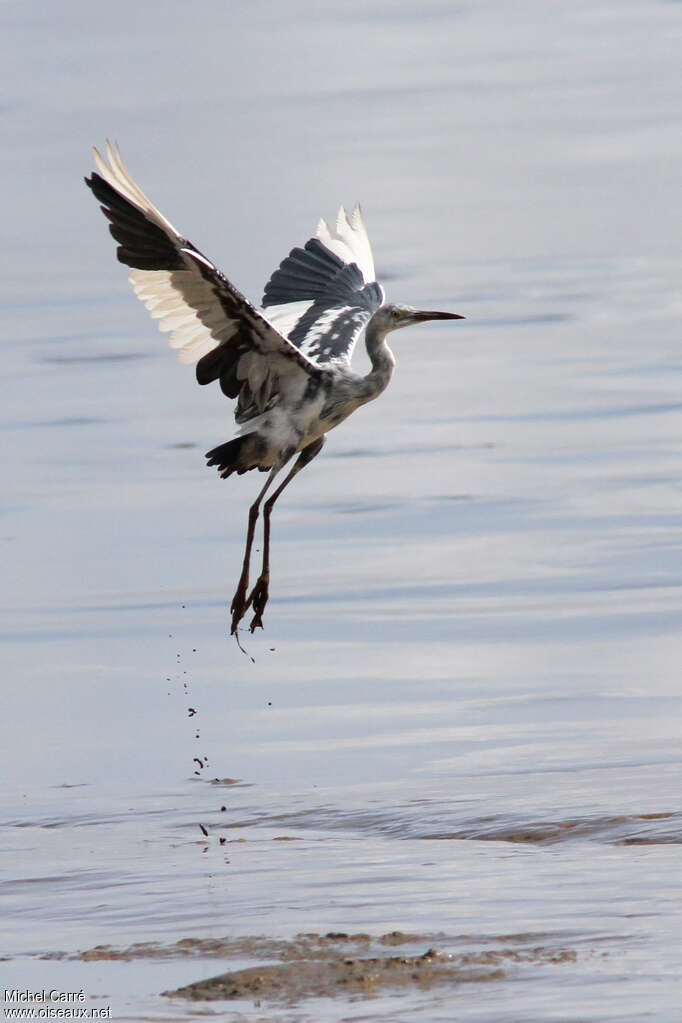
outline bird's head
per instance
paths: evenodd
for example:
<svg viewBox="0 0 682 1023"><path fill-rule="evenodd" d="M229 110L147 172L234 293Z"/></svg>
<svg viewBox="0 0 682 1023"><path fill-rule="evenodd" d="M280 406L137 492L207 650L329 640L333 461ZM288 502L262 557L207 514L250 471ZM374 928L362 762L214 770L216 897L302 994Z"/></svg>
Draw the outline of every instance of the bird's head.
<svg viewBox="0 0 682 1023"><path fill-rule="evenodd" d="M383 332L388 332L399 328L434 320L443 320L464 319L462 315L445 312L419 310L409 306L394 304L387 304L379 309L374 315L375 325Z"/></svg>

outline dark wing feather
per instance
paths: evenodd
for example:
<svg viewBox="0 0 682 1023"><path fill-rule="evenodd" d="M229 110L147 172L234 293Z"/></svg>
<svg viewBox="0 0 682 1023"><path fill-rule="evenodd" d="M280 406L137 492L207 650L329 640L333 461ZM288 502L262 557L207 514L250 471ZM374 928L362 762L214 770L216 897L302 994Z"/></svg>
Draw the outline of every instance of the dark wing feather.
<svg viewBox="0 0 682 1023"><path fill-rule="evenodd" d="M340 208L334 232L324 220L320 222L317 237L309 240L303 248L294 248L276 270L265 287L262 305L267 317L301 352L321 366L337 362L349 364L357 337L384 300L383 290L375 280L371 249L358 206L350 217Z"/></svg>
<svg viewBox="0 0 682 1023"><path fill-rule="evenodd" d="M235 416L240 423L269 409L278 400L280 377L294 373L319 377L321 370L295 346L278 332L201 252L179 234L151 203L131 178L124 166L117 148L107 143L108 163L94 150L98 172L85 179L110 223L110 232L119 244L117 258L131 268L130 280L138 296L145 304L161 330L171 332L170 346L179 349L179 360L188 363L197 362L197 379L202 385L218 379L225 394L239 399Z"/></svg>
<svg viewBox="0 0 682 1023"><path fill-rule="evenodd" d="M262 303L263 307L322 297L328 291L332 293L335 279L346 266L342 259L325 247L316 237L308 241L303 248L295 247L272 275L265 288Z"/></svg>

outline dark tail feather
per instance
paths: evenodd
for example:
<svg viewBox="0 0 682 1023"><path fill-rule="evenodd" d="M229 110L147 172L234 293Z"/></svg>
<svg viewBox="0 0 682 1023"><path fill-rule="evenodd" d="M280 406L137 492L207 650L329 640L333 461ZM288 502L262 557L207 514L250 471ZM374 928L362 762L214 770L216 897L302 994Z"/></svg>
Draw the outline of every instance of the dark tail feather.
<svg viewBox="0 0 682 1023"><path fill-rule="evenodd" d="M207 463L210 466L216 465L222 478L227 478L234 472L242 474L258 466L259 447L257 438L252 434L238 436L218 446L206 453Z"/></svg>

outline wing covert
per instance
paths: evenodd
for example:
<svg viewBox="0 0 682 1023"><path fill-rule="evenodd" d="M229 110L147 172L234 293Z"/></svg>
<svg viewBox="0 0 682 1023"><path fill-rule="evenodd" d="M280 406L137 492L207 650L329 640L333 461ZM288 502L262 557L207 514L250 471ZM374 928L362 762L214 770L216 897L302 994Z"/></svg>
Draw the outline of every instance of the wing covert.
<svg viewBox="0 0 682 1023"><path fill-rule="evenodd" d="M342 206L339 211L334 232L324 220L319 221L316 237L309 240L303 248L294 248L275 271L266 285L261 306L269 320L303 353L318 364L349 363L356 340L371 317L384 301L383 289L375 280L374 265L369 241L358 204L349 218Z"/></svg>
<svg viewBox="0 0 682 1023"><path fill-rule="evenodd" d="M85 179L110 223L110 232L118 243L117 259L131 268L129 280L161 330L170 333L169 346L178 349L180 362L197 363L196 376L201 385L218 379L225 395L239 398L236 418L239 423L270 408L278 399L280 377L293 373L318 376L321 369L274 327L191 242L182 237L142 192L127 172L117 146L106 143L107 162L93 149L97 172Z"/></svg>

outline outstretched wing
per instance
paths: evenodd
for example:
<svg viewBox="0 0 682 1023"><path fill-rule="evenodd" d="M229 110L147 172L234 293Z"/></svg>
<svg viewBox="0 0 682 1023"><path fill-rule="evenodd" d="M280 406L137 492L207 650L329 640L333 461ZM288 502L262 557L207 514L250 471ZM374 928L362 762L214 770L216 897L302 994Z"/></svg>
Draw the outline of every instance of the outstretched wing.
<svg viewBox="0 0 682 1023"><path fill-rule="evenodd" d="M293 249L267 283L261 305L269 319L301 352L321 366L336 363L349 364L356 340L374 313L384 302L383 288L376 282L371 247L359 208L357 204L349 218L343 206L339 210L334 231L324 219L319 221L316 237L309 240L304 247Z"/></svg>
<svg viewBox="0 0 682 1023"><path fill-rule="evenodd" d="M281 378L287 375L319 376L322 370L260 314L224 275L168 222L133 181L123 163L117 146L106 143L107 162L93 149L97 172L85 179L110 222L110 232L119 243L118 260L132 268L129 277L135 291L158 322L160 331L170 332L170 346L179 350L180 362L197 363L196 376L201 385L217 380L226 396L239 399L234 417L241 423L267 410L278 401Z"/></svg>

